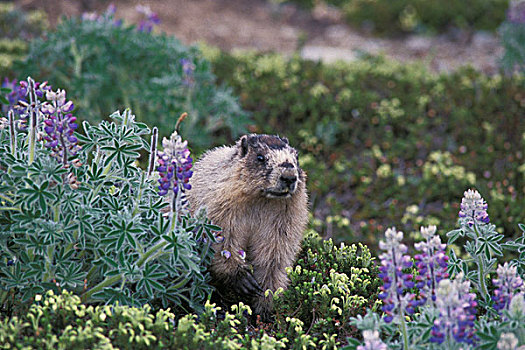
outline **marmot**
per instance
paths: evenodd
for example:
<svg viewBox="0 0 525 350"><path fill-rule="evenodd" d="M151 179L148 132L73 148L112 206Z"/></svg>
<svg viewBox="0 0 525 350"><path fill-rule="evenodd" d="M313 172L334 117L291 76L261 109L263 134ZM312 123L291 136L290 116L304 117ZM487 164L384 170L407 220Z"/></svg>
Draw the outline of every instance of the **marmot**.
<svg viewBox="0 0 525 350"><path fill-rule="evenodd" d="M223 241L215 244L215 253L211 267L212 283L221 295L231 295L232 290L241 299L251 304L255 312L267 320L272 310L272 295L264 297L264 291L287 287L288 280L285 268L292 265L299 250L308 219L308 200L305 182L307 177L298 164L297 151L290 146L287 139L278 136L252 134L243 136L232 146L223 146L207 151L194 166L194 171L188 196L191 210L195 211L204 206L211 221L222 228Z"/></svg>

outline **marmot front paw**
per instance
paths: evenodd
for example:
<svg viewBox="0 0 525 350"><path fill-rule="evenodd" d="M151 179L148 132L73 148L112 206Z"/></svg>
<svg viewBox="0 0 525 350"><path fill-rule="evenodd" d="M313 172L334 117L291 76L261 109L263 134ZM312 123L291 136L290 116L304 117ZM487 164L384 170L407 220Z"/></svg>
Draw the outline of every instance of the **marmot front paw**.
<svg viewBox="0 0 525 350"><path fill-rule="evenodd" d="M233 288L243 299L248 300L255 297L261 297L264 292L250 271L246 269L241 269L235 276L232 280Z"/></svg>

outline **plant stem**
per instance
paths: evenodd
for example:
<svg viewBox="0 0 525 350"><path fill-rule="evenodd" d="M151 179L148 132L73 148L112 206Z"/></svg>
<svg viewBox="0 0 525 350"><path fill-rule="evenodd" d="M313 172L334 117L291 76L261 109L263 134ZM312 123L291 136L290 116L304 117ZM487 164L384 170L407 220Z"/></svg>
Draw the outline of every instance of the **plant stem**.
<svg viewBox="0 0 525 350"><path fill-rule="evenodd" d="M7 210L20 211L21 213L21 209L17 207L0 207L0 210Z"/></svg>
<svg viewBox="0 0 525 350"><path fill-rule="evenodd" d="M405 316L404 311L402 311L400 316L401 320L399 326L400 326L400 330L402 334L403 340L403 346L404 350L408 350L409 349L408 336L406 326Z"/></svg>
<svg viewBox="0 0 525 350"><path fill-rule="evenodd" d="M161 241L151 248L138 260L137 265L140 267L155 253L160 249L161 249L169 242L163 241Z"/></svg>
<svg viewBox="0 0 525 350"><path fill-rule="evenodd" d="M12 156L16 156L17 137L17 133L15 127L14 113L12 109L11 108L8 112L8 118L10 130L11 151Z"/></svg>
<svg viewBox="0 0 525 350"><path fill-rule="evenodd" d="M107 278L89 290L82 294L81 298L83 302L88 301L91 296L95 293L102 290L103 288L108 287L122 280L123 275L119 274L108 278ZM166 241L162 241L151 248L141 257L137 263L140 268L148 259L150 257L160 249L162 249L167 243ZM91 269L88 273L88 277L91 273Z"/></svg>
<svg viewBox="0 0 525 350"><path fill-rule="evenodd" d="M2 199L11 203L13 203L16 201L8 197L3 194L0 193L0 199Z"/></svg>
<svg viewBox="0 0 525 350"><path fill-rule="evenodd" d="M486 284L485 279L485 274L483 260L481 254L483 253L479 253L477 257L478 273L479 284L481 291L482 292L484 301L487 301L489 297L490 298ZM474 224L474 230L476 234L477 238L481 237L480 236L478 229L476 224ZM476 238L476 249L478 245L478 240Z"/></svg>
<svg viewBox="0 0 525 350"><path fill-rule="evenodd" d="M37 103L38 103L35 91L35 82L29 77L29 89L30 103L29 107L30 113L29 120L30 118L29 133L29 150L28 165L31 165L34 160L35 155L36 143L36 138L38 123L38 114Z"/></svg>
<svg viewBox="0 0 525 350"><path fill-rule="evenodd" d="M141 179L140 183L139 192L135 202L135 206L133 211L132 213L132 217L135 217L139 212L139 204L142 198L143 193L145 186L145 181L144 172L141 172Z"/></svg>
<svg viewBox="0 0 525 350"><path fill-rule="evenodd" d="M103 281L98 284L94 287L82 294L81 298L82 302L84 302L88 301L93 294L97 292L102 290L103 288L108 287L120 281L122 277L121 275L116 275L109 278L107 278Z"/></svg>

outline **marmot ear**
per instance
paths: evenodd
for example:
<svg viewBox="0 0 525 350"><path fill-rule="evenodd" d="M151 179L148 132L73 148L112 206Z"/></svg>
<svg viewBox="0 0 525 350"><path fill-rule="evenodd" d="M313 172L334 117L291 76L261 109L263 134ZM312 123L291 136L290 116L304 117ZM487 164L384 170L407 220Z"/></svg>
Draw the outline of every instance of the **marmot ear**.
<svg viewBox="0 0 525 350"><path fill-rule="evenodd" d="M280 137L280 139L284 142L289 145L289 141L287 137Z"/></svg>
<svg viewBox="0 0 525 350"><path fill-rule="evenodd" d="M244 157L248 152L248 135L244 135L237 141L237 145L239 148L241 157Z"/></svg>

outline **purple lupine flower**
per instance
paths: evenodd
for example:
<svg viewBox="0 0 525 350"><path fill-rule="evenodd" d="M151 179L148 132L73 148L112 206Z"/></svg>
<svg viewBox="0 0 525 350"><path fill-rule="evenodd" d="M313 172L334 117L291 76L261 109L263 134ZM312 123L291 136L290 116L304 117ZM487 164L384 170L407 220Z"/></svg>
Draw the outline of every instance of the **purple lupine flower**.
<svg viewBox="0 0 525 350"><path fill-rule="evenodd" d="M460 220L462 224L466 224L471 228L475 223L480 224L488 224L490 220L487 211L488 206L477 190L466 190L460 206L461 209L459 213Z"/></svg>
<svg viewBox="0 0 525 350"><path fill-rule="evenodd" d="M31 110L36 111L37 118L40 118L40 110L43 104L39 99L43 97L47 91L51 91L51 86L48 85L46 81L42 83L38 82L34 82L30 77L25 81L20 81L19 83L18 96L19 94L18 103L13 108L14 113L19 116L19 120L17 122L17 127L24 131L27 128ZM28 102L26 96L30 97Z"/></svg>
<svg viewBox="0 0 525 350"><path fill-rule="evenodd" d="M6 96L8 101L8 105L3 106L3 113L6 114L8 110L13 109L17 105L19 101L26 101L25 97L27 93L27 89L25 89L18 83L16 79L9 81L6 77L0 87L10 89L12 90Z"/></svg>
<svg viewBox="0 0 525 350"><path fill-rule="evenodd" d="M225 258L225 259L229 259L231 256L231 252L230 252L227 250L222 250L221 252L221 256Z"/></svg>
<svg viewBox="0 0 525 350"><path fill-rule="evenodd" d="M104 14L108 17L113 17L115 15L116 11L116 7L114 3L110 3L107 8Z"/></svg>
<svg viewBox="0 0 525 350"><path fill-rule="evenodd" d="M7 128L9 124L9 122L8 118L2 117L0 117L0 130L3 130Z"/></svg>
<svg viewBox="0 0 525 350"><path fill-rule="evenodd" d="M190 152L187 147L187 141L183 141L176 131L171 135L170 139L164 138L162 142L164 151L159 151L157 155L157 161L159 165L157 169L160 176L159 183L159 195L163 196L167 194L171 191L176 195L180 189L182 191L192 189L189 180L194 172L191 171L193 159L190 156Z"/></svg>
<svg viewBox="0 0 525 350"><path fill-rule="evenodd" d="M475 333L474 324L477 302L475 301L476 293L470 293L470 281L463 281L463 274L459 273L454 280L444 279L440 281L436 293L436 307L439 309L440 315L434 322L431 333L431 341L440 344L447 340L452 340L469 344L473 344L475 340Z"/></svg>
<svg viewBox="0 0 525 350"><path fill-rule="evenodd" d="M180 63L182 66L183 78L183 82L185 86L191 87L194 83L194 72L196 67L195 65L190 59L186 58L181 58Z"/></svg>
<svg viewBox="0 0 525 350"><path fill-rule="evenodd" d="M380 255L381 263L379 277L383 279L383 284L380 288L380 293L378 297L384 302L382 309L386 315L384 318L385 322L389 323L393 321L395 317L403 317L404 313L412 314L414 311L414 294L406 293L405 290L414 288L413 275L403 273L403 270L412 267L412 262L410 257L406 255L407 249L406 245L402 244L403 232L398 231L394 228L388 228L385 233L385 241L379 241L379 247L386 252Z"/></svg>
<svg viewBox="0 0 525 350"><path fill-rule="evenodd" d="M99 19L99 15L95 12L86 12L82 13L81 19L87 21L95 21Z"/></svg>
<svg viewBox="0 0 525 350"><path fill-rule="evenodd" d="M117 27L121 26L123 22L120 18L118 20L114 18L116 13L116 6L112 3L111 3L103 14L100 15L96 12L86 12L82 14L81 19L87 21L96 21L100 23L104 22L108 22L113 23L114 26Z"/></svg>
<svg viewBox="0 0 525 350"><path fill-rule="evenodd" d="M239 257L244 261L246 258L246 252L243 250L238 250Z"/></svg>
<svg viewBox="0 0 525 350"><path fill-rule="evenodd" d="M518 274L516 266L512 266L507 263L503 265L499 265L497 269L498 278L493 280L494 285L496 289L492 298L494 301L494 308L499 311L508 310L509 305L513 295L519 292L519 290L523 288L523 281Z"/></svg>
<svg viewBox="0 0 525 350"><path fill-rule="evenodd" d="M417 287L420 291L420 300L417 304L423 305L430 297L431 303L435 302L435 292L439 282L443 279L448 278L449 274L447 273L448 261L449 257L445 254L446 244L442 244L439 236L435 235L437 227L433 225L426 227L420 227L421 234L425 240L421 242L414 244L415 249L422 253L415 255L416 266L420 274L415 277Z"/></svg>
<svg viewBox="0 0 525 350"><path fill-rule="evenodd" d="M41 110L44 115L44 129L45 133L43 139L46 141L45 146L52 150L52 155L59 160L65 165L67 165L69 156L74 156L81 148L78 144L78 140L74 133L78 126L76 119L70 112L74 109L74 105L72 101L67 101L65 91L60 89L55 92L51 91L46 92L47 103L43 104Z"/></svg>
<svg viewBox="0 0 525 350"><path fill-rule="evenodd" d="M138 12L145 16L145 19L141 20L139 24L138 29L139 31L148 32L148 33L152 31L155 25L157 25L161 23L160 19L157 14L158 13L153 12L149 6L139 5L137 5L136 8L137 12Z"/></svg>
<svg viewBox="0 0 525 350"><path fill-rule="evenodd" d="M355 349L360 350L387 350L388 348L386 344L381 340L379 336L379 332L376 330L364 330L363 333L364 344L359 346Z"/></svg>
<svg viewBox="0 0 525 350"><path fill-rule="evenodd" d="M523 0L515 0L510 2L509 7L507 14L507 20L512 23L525 25L525 1Z"/></svg>

